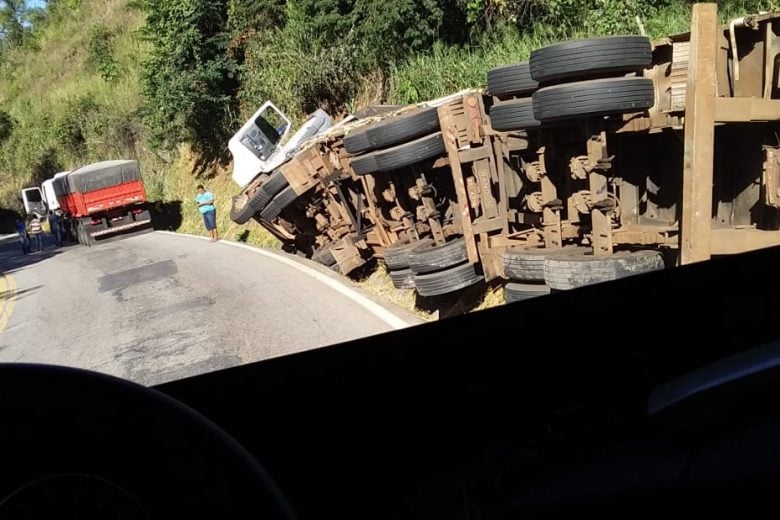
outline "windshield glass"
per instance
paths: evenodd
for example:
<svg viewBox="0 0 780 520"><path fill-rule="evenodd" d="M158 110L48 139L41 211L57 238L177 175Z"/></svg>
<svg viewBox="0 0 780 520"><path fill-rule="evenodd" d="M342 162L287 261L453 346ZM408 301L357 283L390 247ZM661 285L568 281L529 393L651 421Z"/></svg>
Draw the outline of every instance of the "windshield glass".
<svg viewBox="0 0 780 520"><path fill-rule="evenodd" d="M273 144L278 144L280 141L286 127L286 122L280 117L278 113L271 108L268 108L255 119L255 124L268 139Z"/></svg>
<svg viewBox="0 0 780 520"><path fill-rule="evenodd" d="M733 25L733 53L719 48L718 59L693 63L692 3L678 0L624 2L630 9L587 8L587 2L350 0L229 1L192 0L192 9L177 10L175 2L115 0L45 1L15 2L0 25L0 214L6 240L0 243L0 267L9 301L19 296L20 305L0 304L0 361L53 361L101 371L151 385L515 303L532 306L559 293L780 244L780 148L775 117L758 118L780 101L774 52L761 51L780 25L768 2L733 2L711 20L747 20ZM707 67L706 99L717 97L714 155L692 154L700 145L686 138L688 69L695 64ZM30 189L55 177L56 197ZM30 213L37 213L34 242L26 243ZM38 319L37 308L70 310L46 319ZM770 11L752 18L751 9Z"/></svg>
<svg viewBox="0 0 780 520"><path fill-rule="evenodd" d="M42 198L41 193L38 189L29 189L25 191L25 196L29 202L42 202Z"/></svg>

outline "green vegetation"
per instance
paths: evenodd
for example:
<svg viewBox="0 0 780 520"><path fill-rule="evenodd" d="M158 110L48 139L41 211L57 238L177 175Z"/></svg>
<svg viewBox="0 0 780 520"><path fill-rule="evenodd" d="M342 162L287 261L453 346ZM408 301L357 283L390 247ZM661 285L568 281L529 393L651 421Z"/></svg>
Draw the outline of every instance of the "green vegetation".
<svg viewBox="0 0 780 520"><path fill-rule="evenodd" d="M298 120L319 106L338 116L372 102L412 103L484 84L486 71L494 66L526 59L534 48L566 38L645 31L654 37L687 30L690 19L690 0L97 0L49 0L44 9L30 9L23 0L0 0L0 207L17 209L19 188L40 181L58 171L109 158L135 158L142 162L150 196L156 200L183 200L185 229L199 230L197 215L189 203L193 186L205 179L220 198L225 230L230 197L236 189L228 179L227 138L263 100L271 99ZM724 0L720 2L721 18L780 7L780 0ZM267 234L254 227L247 238L242 228L227 232L256 243L273 243Z"/></svg>

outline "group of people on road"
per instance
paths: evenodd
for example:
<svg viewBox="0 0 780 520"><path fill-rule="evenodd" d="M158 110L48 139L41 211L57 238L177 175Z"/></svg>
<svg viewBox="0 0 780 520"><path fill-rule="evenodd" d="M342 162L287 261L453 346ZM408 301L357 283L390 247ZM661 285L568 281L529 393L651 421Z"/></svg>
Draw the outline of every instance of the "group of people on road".
<svg viewBox="0 0 780 520"><path fill-rule="evenodd" d="M26 219L17 219L16 224L16 228L23 254L29 254L35 251L42 251L44 247L44 236L43 227L41 219L37 214L28 215ZM62 246L63 240L62 218L55 212L50 210L47 218L49 227L49 231L52 236L57 247Z"/></svg>

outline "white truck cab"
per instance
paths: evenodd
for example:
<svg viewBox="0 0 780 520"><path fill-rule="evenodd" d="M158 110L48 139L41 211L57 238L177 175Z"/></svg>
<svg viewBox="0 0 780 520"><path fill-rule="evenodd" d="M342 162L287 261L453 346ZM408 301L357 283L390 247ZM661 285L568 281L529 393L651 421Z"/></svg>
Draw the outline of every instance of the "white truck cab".
<svg viewBox="0 0 780 520"><path fill-rule="evenodd" d="M61 208L54 188L54 180L67 175L70 171L63 171L55 174L53 178L48 179L41 184L41 187L44 201L50 211L55 211Z"/></svg>
<svg viewBox="0 0 780 520"><path fill-rule="evenodd" d="M44 201L41 189L37 187L22 189L21 195L25 213L28 215L36 215L40 218L45 218L48 212L47 204Z"/></svg>
<svg viewBox="0 0 780 520"><path fill-rule="evenodd" d="M324 111L318 110L311 114L302 127L290 137L292 121L271 102L267 100L229 141L228 147L233 157L233 171L232 178L235 183L243 188L250 184L261 173L269 173L287 161L305 141L329 128L332 124L332 118Z"/></svg>

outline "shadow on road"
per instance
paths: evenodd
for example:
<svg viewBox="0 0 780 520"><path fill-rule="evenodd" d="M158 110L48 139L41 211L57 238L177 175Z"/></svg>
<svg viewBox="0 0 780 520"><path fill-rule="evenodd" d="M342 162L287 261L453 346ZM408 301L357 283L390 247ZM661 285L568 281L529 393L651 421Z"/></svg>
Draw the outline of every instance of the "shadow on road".
<svg viewBox="0 0 780 520"><path fill-rule="evenodd" d="M10 238L0 241L0 272L7 274L11 274L29 266L40 262L61 254L63 250L71 245L67 244L59 248L53 247L53 239L47 235L44 239L44 250L27 254L23 254L21 248L18 238Z"/></svg>
<svg viewBox="0 0 780 520"><path fill-rule="evenodd" d="M181 226L183 221L182 208L182 201L170 201L166 202L158 201L150 203L152 218L152 225L155 230L177 231Z"/></svg>
<svg viewBox="0 0 780 520"><path fill-rule="evenodd" d="M35 293L39 289L43 287L41 284L36 286L23 289L11 290L0 291L0 301L4 301L9 298L14 297L17 301L29 295Z"/></svg>

